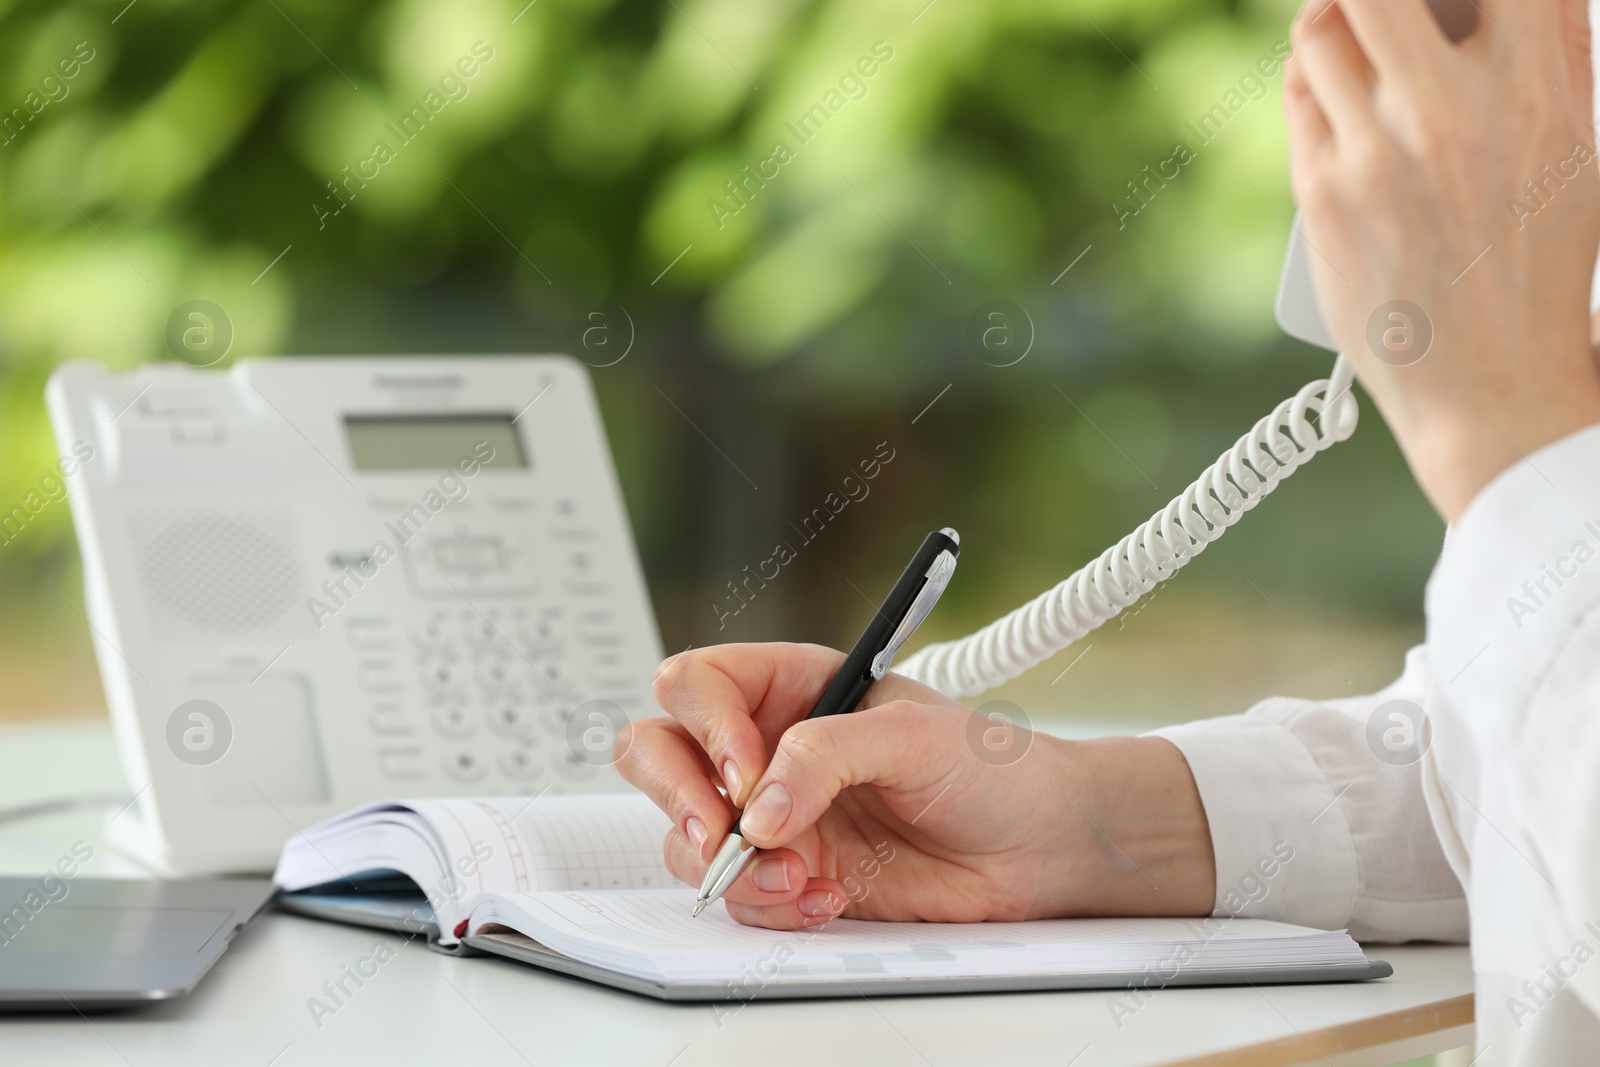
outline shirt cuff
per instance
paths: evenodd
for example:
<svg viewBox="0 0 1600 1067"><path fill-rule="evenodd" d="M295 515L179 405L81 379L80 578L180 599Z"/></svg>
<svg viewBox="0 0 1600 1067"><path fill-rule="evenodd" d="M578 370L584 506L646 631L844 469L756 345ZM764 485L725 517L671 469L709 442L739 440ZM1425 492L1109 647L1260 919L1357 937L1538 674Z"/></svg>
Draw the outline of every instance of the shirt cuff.
<svg viewBox="0 0 1600 1067"><path fill-rule="evenodd" d="M1216 915L1269 918L1324 929L1345 929L1355 911L1359 885L1357 858L1351 830L1334 789L1304 743L1288 727L1273 719L1274 710L1287 714L1300 705L1287 701L1277 710L1271 700L1250 713L1169 727L1153 732L1178 747L1189 764L1208 818L1216 865Z"/></svg>
<svg viewBox="0 0 1600 1067"><path fill-rule="evenodd" d="M1448 684L1450 701L1469 722L1504 720L1506 711L1525 707L1534 688L1571 638L1584 615L1600 601L1600 427L1587 428L1537 452L1502 473L1476 496L1449 535L1427 589L1429 656L1436 675Z"/></svg>

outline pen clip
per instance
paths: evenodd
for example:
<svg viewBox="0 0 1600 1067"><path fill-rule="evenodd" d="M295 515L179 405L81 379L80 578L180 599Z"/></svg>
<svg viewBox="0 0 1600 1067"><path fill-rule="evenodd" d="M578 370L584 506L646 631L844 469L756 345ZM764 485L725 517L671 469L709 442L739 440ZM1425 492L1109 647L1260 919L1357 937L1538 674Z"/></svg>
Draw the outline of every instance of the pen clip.
<svg viewBox="0 0 1600 1067"><path fill-rule="evenodd" d="M897 653L935 606L952 577L957 561L955 555L947 549L940 552L928 569L927 579L883 649L873 659L869 669L870 676L875 680L883 679Z"/></svg>

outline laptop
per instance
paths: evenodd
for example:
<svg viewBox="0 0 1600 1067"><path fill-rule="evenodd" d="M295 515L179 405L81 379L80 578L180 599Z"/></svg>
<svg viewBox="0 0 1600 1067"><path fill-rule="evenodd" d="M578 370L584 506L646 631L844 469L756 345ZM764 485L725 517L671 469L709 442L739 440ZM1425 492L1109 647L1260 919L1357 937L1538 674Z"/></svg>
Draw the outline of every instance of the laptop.
<svg viewBox="0 0 1600 1067"><path fill-rule="evenodd" d="M81 1011L131 1007L177 998L189 993L223 953L236 933L270 900L274 889L269 879L249 878L172 880L0 877L0 1011Z"/></svg>

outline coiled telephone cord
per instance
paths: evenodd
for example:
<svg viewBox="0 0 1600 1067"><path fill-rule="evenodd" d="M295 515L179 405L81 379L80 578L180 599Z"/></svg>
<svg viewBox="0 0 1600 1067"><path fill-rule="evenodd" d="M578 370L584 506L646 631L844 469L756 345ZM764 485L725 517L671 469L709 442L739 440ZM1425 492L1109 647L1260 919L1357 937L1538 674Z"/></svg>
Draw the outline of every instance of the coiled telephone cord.
<svg viewBox="0 0 1600 1067"><path fill-rule="evenodd" d="M954 698L978 694L1006 682L1064 649L1114 617L1191 561L1287 478L1321 452L1354 434L1359 410L1351 391L1353 373L1341 355L1328 379L1311 382L1275 408L1195 480L1181 495L1105 552L1053 588L963 639L926 646L895 669Z"/></svg>

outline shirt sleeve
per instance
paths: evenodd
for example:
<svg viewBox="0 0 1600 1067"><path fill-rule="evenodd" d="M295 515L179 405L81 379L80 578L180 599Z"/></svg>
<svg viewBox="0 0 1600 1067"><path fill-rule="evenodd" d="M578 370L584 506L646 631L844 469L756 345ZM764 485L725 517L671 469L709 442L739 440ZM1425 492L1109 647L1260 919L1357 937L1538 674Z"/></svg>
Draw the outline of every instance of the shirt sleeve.
<svg viewBox="0 0 1600 1067"><path fill-rule="evenodd" d="M1600 646L1600 427L1589 428L1535 453L1497 478L1473 500L1449 538L1428 590L1429 649L1452 724L1470 755L1440 767L1435 803L1457 827L1475 892L1474 955L1479 969L1539 978L1551 945L1569 946L1580 937L1590 945L1600 926ZM1569 983L1592 1012L1600 1013L1600 967L1580 967Z"/></svg>
<svg viewBox="0 0 1600 1067"><path fill-rule="evenodd" d="M1273 697L1241 715L1187 724L1155 731L1181 749L1193 774L1210 824L1217 875L1216 915L1270 918L1325 929L1347 928L1358 940L1464 940L1467 932L1466 897L1434 834L1422 788L1419 760L1426 741L1386 747L1384 730L1421 728L1427 668L1425 651L1413 649L1400 679L1379 693L1344 700L1319 702Z"/></svg>

